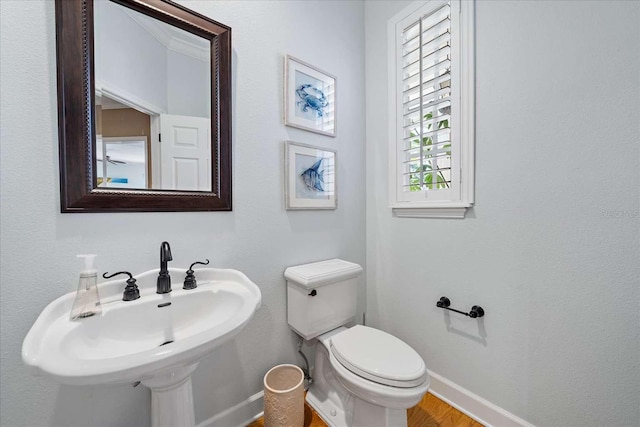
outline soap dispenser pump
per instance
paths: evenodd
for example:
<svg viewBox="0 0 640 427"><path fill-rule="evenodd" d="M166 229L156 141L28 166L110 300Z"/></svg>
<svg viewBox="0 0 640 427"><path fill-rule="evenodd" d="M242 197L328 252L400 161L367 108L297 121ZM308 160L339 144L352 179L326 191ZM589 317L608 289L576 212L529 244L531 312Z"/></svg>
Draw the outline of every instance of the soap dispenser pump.
<svg viewBox="0 0 640 427"><path fill-rule="evenodd" d="M76 320L85 318L102 313L101 305L97 287L97 271L94 266L96 254L83 254L76 257L84 259L84 270L80 272L78 287L74 303L70 315L70 320Z"/></svg>

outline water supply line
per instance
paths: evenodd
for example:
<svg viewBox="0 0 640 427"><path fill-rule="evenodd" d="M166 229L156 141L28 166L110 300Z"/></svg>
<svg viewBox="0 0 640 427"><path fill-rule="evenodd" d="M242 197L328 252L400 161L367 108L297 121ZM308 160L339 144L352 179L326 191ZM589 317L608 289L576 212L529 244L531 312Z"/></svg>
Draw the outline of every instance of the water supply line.
<svg viewBox="0 0 640 427"><path fill-rule="evenodd" d="M308 382L304 388L305 391L307 391L313 382L313 379L310 374L309 365L308 360L306 356L302 351L302 347L304 342L304 340L301 336L300 339L298 347L298 352L302 357L304 361L304 366L302 369L304 375L304 379Z"/></svg>

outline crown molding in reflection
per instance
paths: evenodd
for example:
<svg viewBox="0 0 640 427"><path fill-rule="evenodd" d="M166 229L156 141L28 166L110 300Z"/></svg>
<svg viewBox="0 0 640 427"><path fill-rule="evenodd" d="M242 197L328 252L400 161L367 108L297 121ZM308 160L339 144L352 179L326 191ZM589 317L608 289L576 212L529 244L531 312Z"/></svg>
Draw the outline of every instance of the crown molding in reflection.
<svg viewBox="0 0 640 427"><path fill-rule="evenodd" d="M210 51L209 42L202 38L202 45L193 42L192 37L199 37L193 34L186 35L186 31L171 27L167 23L162 23L156 20L124 7L124 12L145 31L166 48L171 51L191 57L202 61L209 62L210 58Z"/></svg>

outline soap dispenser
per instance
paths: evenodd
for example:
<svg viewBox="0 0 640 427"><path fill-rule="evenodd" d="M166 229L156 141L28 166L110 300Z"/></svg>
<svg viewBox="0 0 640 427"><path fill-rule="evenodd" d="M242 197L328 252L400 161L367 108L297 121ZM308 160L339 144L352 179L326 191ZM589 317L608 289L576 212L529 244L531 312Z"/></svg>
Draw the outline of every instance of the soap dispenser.
<svg viewBox="0 0 640 427"><path fill-rule="evenodd" d="M84 270L80 272L78 287L75 300L70 315L70 319L74 320L86 318L98 314L102 313L101 305L97 287L97 271L94 266L96 254L83 254L76 257L84 259Z"/></svg>

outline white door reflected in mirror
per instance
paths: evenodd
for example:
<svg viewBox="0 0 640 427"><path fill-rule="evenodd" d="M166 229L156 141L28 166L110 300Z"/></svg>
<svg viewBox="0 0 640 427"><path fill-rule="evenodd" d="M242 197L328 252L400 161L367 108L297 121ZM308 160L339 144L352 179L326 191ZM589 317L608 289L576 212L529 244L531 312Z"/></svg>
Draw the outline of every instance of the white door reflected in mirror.
<svg viewBox="0 0 640 427"><path fill-rule="evenodd" d="M211 123L209 119L197 117L172 115L160 115L160 123L162 139L160 145L161 171L161 178L162 188L167 189L187 191L210 191L211 187L210 153L211 149L210 136Z"/></svg>

